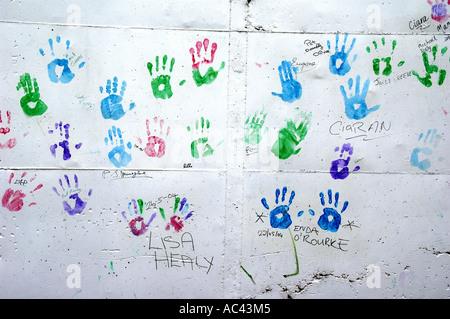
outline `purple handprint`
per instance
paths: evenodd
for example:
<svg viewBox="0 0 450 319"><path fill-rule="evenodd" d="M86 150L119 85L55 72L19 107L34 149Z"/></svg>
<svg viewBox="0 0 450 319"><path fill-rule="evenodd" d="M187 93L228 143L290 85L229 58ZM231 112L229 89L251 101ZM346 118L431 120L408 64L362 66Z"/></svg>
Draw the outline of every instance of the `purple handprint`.
<svg viewBox="0 0 450 319"><path fill-rule="evenodd" d="M87 202L82 200L79 196L81 190L78 186L78 179L77 174L73 176L75 184L73 188L67 175L64 176L66 182L66 186L64 188L63 182L60 178L59 181L60 189L60 193L56 187L52 188L55 193L62 198L67 198L73 202L72 206L67 199L62 202L64 210L70 215L74 215L77 214L82 213L86 206ZM88 192L88 197L90 197L92 193L92 188Z"/></svg>
<svg viewBox="0 0 450 319"><path fill-rule="evenodd" d="M55 130L49 130L48 133L52 135L55 131L59 129L60 135L64 139L60 142L57 145L56 143L50 146L50 150L53 156L56 157L56 150L58 146L62 148L63 150L63 160L68 160L72 157L71 156L69 145L69 132L70 124L66 123L68 124L63 125L62 122L58 122L60 123L55 123ZM75 148L78 149L82 146L82 143L75 144ZM64 132L63 134L63 130L64 128Z"/></svg>
<svg viewBox="0 0 450 319"><path fill-rule="evenodd" d="M349 170L348 165L350 161L350 157L349 155L346 160L342 158L345 151L346 152L350 155L354 154L353 153L353 148L350 143L346 143L344 144L343 144L340 150L340 158L333 161L332 161L330 169L330 173L333 179L343 179L347 178L350 173ZM357 166L353 169L353 172L358 171L361 167ZM339 147L335 147L335 152L339 152Z"/></svg>

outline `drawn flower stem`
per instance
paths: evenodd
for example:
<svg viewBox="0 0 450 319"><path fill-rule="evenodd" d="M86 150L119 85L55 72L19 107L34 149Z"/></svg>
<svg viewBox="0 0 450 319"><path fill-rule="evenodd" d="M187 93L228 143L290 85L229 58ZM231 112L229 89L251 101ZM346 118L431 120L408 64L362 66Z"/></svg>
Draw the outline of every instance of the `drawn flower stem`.
<svg viewBox="0 0 450 319"><path fill-rule="evenodd" d="M289 227L289 231L293 245L294 250L294 254L296 263L296 270L295 272L291 274L283 275L285 278L292 276L298 275L299 273L299 265L297 253L295 242L291 231Z"/></svg>
<svg viewBox="0 0 450 319"><path fill-rule="evenodd" d="M240 267L244 272L251 280L254 283L252 284L256 284L252 276L242 265L240 259L239 261L239 265Z"/></svg>

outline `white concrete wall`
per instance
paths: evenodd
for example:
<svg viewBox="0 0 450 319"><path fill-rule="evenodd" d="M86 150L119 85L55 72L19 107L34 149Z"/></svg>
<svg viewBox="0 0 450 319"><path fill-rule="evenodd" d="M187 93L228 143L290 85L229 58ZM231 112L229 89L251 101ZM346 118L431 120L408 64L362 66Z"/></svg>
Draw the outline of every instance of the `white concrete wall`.
<svg viewBox="0 0 450 319"><path fill-rule="evenodd" d="M0 225L0 297L5 298L428 298L449 298L449 126L449 79L450 52L443 49L450 45L450 4L425 0L403 1L238 1L124 1L1 1L0 6L1 62L0 133ZM288 119L298 124L310 113L308 133L298 145L302 150L282 160L271 151ZM219 73L212 83L196 86L192 73L192 59L189 49L206 38L217 45L213 63L199 66L203 76L210 67ZM117 119L105 119L100 102L107 97L107 79L113 80L118 77L118 96L124 80L127 84L120 102L124 115ZM354 107L380 107L358 119L346 112L341 85L350 99L360 76L360 94L367 79L368 93ZM284 60L299 67L294 86L285 87L298 94L291 103L271 93L283 93L278 68ZM346 39L345 54L356 39L347 57L349 68L345 74L334 74L329 67L338 37L338 52ZM166 227L172 217L175 197L188 199L189 211L174 213L185 219L181 230ZM156 97L150 83L160 74L170 77L172 95L164 99ZM249 125L255 113L265 119L257 145L246 143ZM287 205L294 190L288 213L292 223L285 227L269 222L277 206ZM193 159L190 143L205 136L214 154ZM51 64L55 59L66 60L75 77L66 83L52 81L63 69ZM336 180L330 171L333 161L348 158L349 175ZM159 157L148 155L149 136L164 139L165 153ZM392 73L375 75L373 59L391 57ZM107 157L116 145L132 158L118 167ZM333 208L341 223L329 220L337 229L324 229L323 214ZM33 109L38 98L48 106L43 114L27 115L26 107ZM137 235L131 232L133 220L139 217L150 224ZM30 74L29 92L18 86L21 75ZM350 142L354 152L339 158L341 147ZM161 68L151 75L146 63L156 64L157 55ZM71 158L63 158L63 142L68 140ZM121 129L123 145L118 135L107 135L112 126ZM205 118L204 130L195 131L195 120ZM425 79L428 70L430 86L423 85L414 73ZM68 134L54 123L70 124ZM161 69L163 55L168 55L167 69ZM287 193L276 202L276 189ZM429 60L427 69L421 51L425 51ZM134 208L133 203L142 202L142 211ZM38 97L32 78L39 84ZM53 40L54 56L48 43ZM265 197L269 210L261 202ZM328 189L333 197L329 204ZM335 207L336 192L340 199ZM171 58L175 61L169 72ZM346 200L349 206L342 212Z"/></svg>

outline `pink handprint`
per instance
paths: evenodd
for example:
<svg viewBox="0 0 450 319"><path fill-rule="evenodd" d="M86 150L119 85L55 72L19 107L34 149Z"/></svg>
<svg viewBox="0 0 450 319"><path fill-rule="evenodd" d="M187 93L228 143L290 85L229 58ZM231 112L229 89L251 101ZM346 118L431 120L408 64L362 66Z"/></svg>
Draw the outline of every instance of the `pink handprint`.
<svg viewBox="0 0 450 319"><path fill-rule="evenodd" d="M0 143L0 149L4 149L5 148L10 149L14 147L17 143L16 139L14 138L10 138L12 139L8 139L4 144ZM11 131L10 127L7 126L3 127L4 126L0 127L0 136L1 134L5 135L9 134ZM7 111L6 112L6 124L9 125L11 120L11 114L9 110ZM0 124L1 126L3 122L1 109L0 112Z"/></svg>
<svg viewBox="0 0 450 319"><path fill-rule="evenodd" d="M148 141L144 150L145 153L150 157L156 157L161 158L165 154L166 144L164 139L159 136L164 136L163 128L164 126L164 120L162 119L158 120L158 116L153 119L155 126L153 136L150 130L150 120L147 119L146 122ZM169 134L170 130L170 126L168 126L165 133L166 138ZM158 135L157 131L158 121L160 130Z"/></svg>
<svg viewBox="0 0 450 319"><path fill-rule="evenodd" d="M26 197L26 193L21 190L13 190L12 188L8 188L5 192L2 198L2 206L6 208L12 212L20 211L24 204L24 198ZM34 175L28 182L24 177L28 174L25 172L21 175L20 179L16 179L14 183L19 185L24 186L30 182L34 181L37 175ZM34 189L29 192L30 194L42 188L44 184L38 184ZM9 183L10 185L15 175L12 172L9 179ZM36 202L31 202L28 206L36 205Z"/></svg>

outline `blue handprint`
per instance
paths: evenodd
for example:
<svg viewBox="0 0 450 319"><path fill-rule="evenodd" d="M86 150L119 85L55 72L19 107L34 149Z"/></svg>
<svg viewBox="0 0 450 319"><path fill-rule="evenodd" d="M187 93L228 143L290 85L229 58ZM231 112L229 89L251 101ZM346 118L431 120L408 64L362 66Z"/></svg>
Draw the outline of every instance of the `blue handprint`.
<svg viewBox="0 0 450 319"><path fill-rule="evenodd" d="M117 120L124 116L125 114L123 107L121 103L128 84L124 81L122 81L121 91L120 91L119 95L116 94L118 90L118 79L115 75L112 85L112 91L111 88L111 80L107 79L106 92L109 95L101 101L101 110L102 116L106 119L110 119ZM135 103L133 101L129 106L129 110L131 110L135 107ZM103 87L100 85L99 89L102 94L103 92Z"/></svg>
<svg viewBox="0 0 450 319"><path fill-rule="evenodd" d="M356 78L355 90L355 94L348 97L347 96L344 86L340 85L340 89L344 99L345 107L345 113L349 119L354 119L358 120L364 118L371 113L379 109L380 105L377 105L369 109L365 101L369 89L370 81L368 78L365 82L362 92L360 92L360 78L359 74ZM351 77L348 81L349 90L351 90L353 86L353 80Z"/></svg>
<svg viewBox="0 0 450 319"><path fill-rule="evenodd" d="M271 92L273 96L278 96L285 102L291 103L301 98L302 92L302 86L297 80L298 67L292 67L292 63L289 61L282 61L280 66L278 67L279 75L282 87L282 93Z"/></svg>
<svg viewBox="0 0 450 319"><path fill-rule="evenodd" d="M280 205L270 211L270 224L272 228L287 229L291 225L292 221L290 215L288 214L289 208L295 196L295 191L292 191L290 196L288 205ZM286 186L282 188L281 198L281 202L285 202L285 196L287 192L287 188ZM266 209L270 210L269 206L267 203L266 198L262 198L261 201L263 205ZM275 203L278 204L279 200L280 193L280 189L276 189L276 196Z"/></svg>
<svg viewBox="0 0 450 319"><path fill-rule="evenodd" d="M432 155L433 151L428 147L415 147L411 154L410 161L411 166L418 167L422 171L427 171L431 166L431 162L429 158L426 158L420 161L419 160L419 154L421 153L427 157ZM441 134L437 134L437 129L432 130L428 130L424 140L423 141L424 144L428 143L434 147L436 147L441 138ZM420 133L418 141L421 141L424 135L423 133ZM443 158L439 158L440 161ZM431 138L428 140L429 136Z"/></svg>
<svg viewBox="0 0 450 319"><path fill-rule="evenodd" d="M105 139L105 144L108 145L108 141L112 145L116 145L108 154L109 159L114 166L118 168L127 166L132 159L131 154L126 152L126 147L131 150L132 145L130 141L125 146L120 128L115 128L117 127L113 126L108 131L109 140L107 136Z"/></svg>
<svg viewBox="0 0 450 319"><path fill-rule="evenodd" d="M60 82L65 84L70 82L76 76L72 71L69 66L69 62L68 53L66 53L62 59L57 58L50 62L47 67L50 80L55 83ZM48 41L51 51L51 55L55 56L53 44L53 39L49 38ZM66 51L68 51L70 46L70 41L66 39L65 45L66 43ZM62 67L62 72L58 77L57 71L57 67ZM56 43L60 44L61 40L60 36L56 36ZM40 54L45 57L45 53L43 49L39 49ZM78 68L82 68L85 64L85 62L81 62L78 66Z"/></svg>
<svg viewBox="0 0 450 319"><path fill-rule="evenodd" d="M346 74L350 71L351 67L350 63L348 61L348 57L355 44L356 38L353 38L351 45L347 52L345 52L345 48L348 36L346 33L344 37L344 42L342 46L341 51L338 51L339 34L336 34L336 38L335 53L330 56L329 65L330 72L337 75L342 76ZM327 42L328 49L331 49L331 45L329 39ZM356 60L357 56L355 53L352 60L352 64ZM338 65L338 61L341 61L339 67Z"/></svg>
<svg viewBox="0 0 450 319"><path fill-rule="evenodd" d="M341 215L347 208L349 203L346 200L344 203L342 209L340 213L336 210L338 206L339 202L339 192L335 192L335 199L334 208L328 207L323 208L323 213L318 220L318 224L323 230L327 230L331 232L335 232L339 229L341 222ZM328 191L328 204L332 204L333 199L332 195L332 191L330 188ZM326 204L325 199L323 192L319 192L320 200L323 207ZM311 209L310 211L311 215L314 215L314 212L311 213Z"/></svg>

